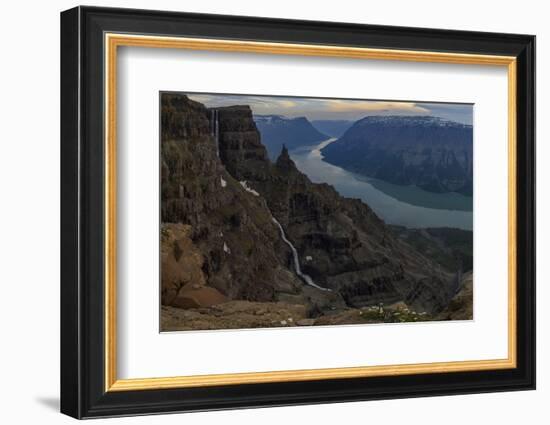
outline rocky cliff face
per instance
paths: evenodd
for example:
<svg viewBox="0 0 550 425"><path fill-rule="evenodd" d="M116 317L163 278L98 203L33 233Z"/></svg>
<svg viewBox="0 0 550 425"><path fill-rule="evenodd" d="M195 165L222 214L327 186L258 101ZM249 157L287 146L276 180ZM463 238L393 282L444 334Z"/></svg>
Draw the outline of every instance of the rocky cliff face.
<svg viewBox="0 0 550 425"><path fill-rule="evenodd" d="M212 126L212 111L182 95L162 94L161 174L161 218L163 225L161 242L163 246L162 263L162 300L167 305L178 305L178 288L197 289L186 285L193 283L199 287L215 288L224 298L257 301L274 301L280 293L292 295L301 292L302 283L287 267L288 249L280 240L278 230L273 224L271 215L263 200L247 192L226 169L218 156L215 137ZM224 117L224 111L220 112L220 126L223 133L223 156L237 162L242 158L252 163L265 155L265 149L249 149L248 137L258 137L251 127L238 127L245 122L238 119L238 107L232 116ZM178 267L185 267L185 274L174 270ZM178 223L186 227L178 228L169 223ZM229 126L236 131L227 132L224 126ZM197 259L189 253L199 253Z"/></svg>
<svg viewBox="0 0 550 425"><path fill-rule="evenodd" d="M430 117L370 116L356 122L340 139L324 148L322 152L326 161L363 175L402 185L416 185L428 191L437 192L457 192L467 195L472 195L473 163L473 137L472 126Z"/></svg>
<svg viewBox="0 0 550 425"><path fill-rule="evenodd" d="M461 280L460 286L457 293L451 300L447 307L435 317L435 320L473 320L473 274L470 272L464 274Z"/></svg>
<svg viewBox="0 0 550 425"><path fill-rule="evenodd" d="M270 174L270 169L267 151L265 147L260 140L260 135L253 120L251 118L252 112L249 106L231 106L216 109L218 115L219 125L219 148L221 161L230 175L239 181L246 180L250 178L252 172L257 176L263 176L265 179ZM247 167L243 168L237 164L247 163Z"/></svg>
<svg viewBox="0 0 550 425"><path fill-rule="evenodd" d="M283 226L288 236L298 251L303 271L310 275L318 285L329 288L342 297L347 306L358 307L403 301L418 310L436 312L444 309L454 292L453 274L441 269L438 264L424 257L413 248L398 238L370 208L359 200L343 198L330 185L313 183L299 171L284 147L274 165L270 163L262 152L262 145L250 112L245 113L243 108L228 108L220 112L220 156L227 170L239 180L246 180L246 184L262 198L272 213ZM238 136L239 129L246 129L245 134ZM237 139L239 143L226 143Z"/></svg>

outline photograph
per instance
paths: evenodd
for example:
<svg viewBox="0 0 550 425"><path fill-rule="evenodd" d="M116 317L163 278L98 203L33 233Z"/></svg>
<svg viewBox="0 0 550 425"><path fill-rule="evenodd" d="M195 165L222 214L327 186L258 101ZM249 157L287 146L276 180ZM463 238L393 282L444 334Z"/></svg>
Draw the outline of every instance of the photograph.
<svg viewBox="0 0 550 425"><path fill-rule="evenodd" d="M162 91L160 95L160 332L401 323L473 319L474 285L473 248L473 133L474 104L374 99L356 99Z"/></svg>

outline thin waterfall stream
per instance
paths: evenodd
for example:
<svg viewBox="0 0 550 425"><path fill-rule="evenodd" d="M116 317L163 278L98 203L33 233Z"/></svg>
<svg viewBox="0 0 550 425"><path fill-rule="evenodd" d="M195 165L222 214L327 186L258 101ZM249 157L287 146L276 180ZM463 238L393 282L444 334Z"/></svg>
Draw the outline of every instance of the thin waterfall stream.
<svg viewBox="0 0 550 425"><path fill-rule="evenodd" d="M316 284L310 276L302 272L300 264L298 252L294 246L287 237L283 228L279 221L271 214L272 220L275 223L279 229L282 240L287 244L291 250L293 257L293 261L295 273L299 277L308 285L323 291L331 291L331 289L322 287ZM216 147L217 156L219 157L219 111L216 109L211 109L211 135L213 136ZM260 194L247 186L246 181L242 181L241 185L247 192L251 193L255 196L260 196ZM266 208L270 211L266 201L263 199Z"/></svg>
<svg viewBox="0 0 550 425"><path fill-rule="evenodd" d="M215 143L216 147L216 153L218 157L220 156L219 145L219 111L216 109L211 109L211 134L214 138Z"/></svg>
<svg viewBox="0 0 550 425"><path fill-rule="evenodd" d="M294 246L287 237L281 224L276 218L272 216L272 220L279 228L282 240L288 245L292 252L293 256L293 261L296 274L305 281L308 285L316 288L323 291L332 291L328 288L324 288L314 283L310 276L302 272L299 260L298 252Z"/></svg>

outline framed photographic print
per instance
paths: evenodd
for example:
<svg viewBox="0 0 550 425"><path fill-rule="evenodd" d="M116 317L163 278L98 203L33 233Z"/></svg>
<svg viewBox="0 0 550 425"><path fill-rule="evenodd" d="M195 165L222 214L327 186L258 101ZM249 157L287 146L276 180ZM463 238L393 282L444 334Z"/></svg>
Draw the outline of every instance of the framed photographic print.
<svg viewBox="0 0 550 425"><path fill-rule="evenodd" d="M86 7L77 7L61 14L61 190L62 194L61 369L61 412L79 418L531 389L535 387L534 86L535 36Z"/></svg>

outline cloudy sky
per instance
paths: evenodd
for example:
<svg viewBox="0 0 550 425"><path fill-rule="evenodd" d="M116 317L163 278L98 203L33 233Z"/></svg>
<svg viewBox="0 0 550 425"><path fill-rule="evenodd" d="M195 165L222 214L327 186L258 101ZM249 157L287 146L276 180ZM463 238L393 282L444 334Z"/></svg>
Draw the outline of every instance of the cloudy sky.
<svg viewBox="0 0 550 425"><path fill-rule="evenodd" d="M190 98L204 104L208 107L214 107L236 105L249 105L255 114L267 115L272 114L293 117L305 116L310 120L326 119L335 120L357 120L369 115L404 115L435 116L467 124L472 124L473 114L473 106L469 104L435 103L369 100L328 99L293 97L242 95L212 94L196 94L188 93Z"/></svg>

